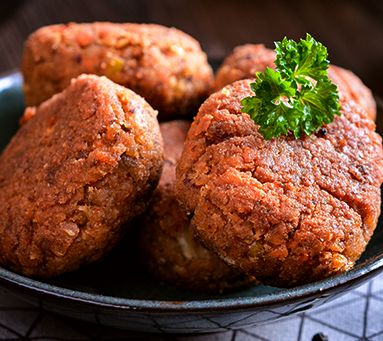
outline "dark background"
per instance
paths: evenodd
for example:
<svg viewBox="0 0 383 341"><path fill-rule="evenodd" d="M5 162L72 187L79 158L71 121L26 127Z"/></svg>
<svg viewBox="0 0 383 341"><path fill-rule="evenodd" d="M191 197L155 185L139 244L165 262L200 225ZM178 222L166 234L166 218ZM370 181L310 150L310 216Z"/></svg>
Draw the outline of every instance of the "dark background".
<svg viewBox="0 0 383 341"><path fill-rule="evenodd" d="M330 62L353 71L377 94L383 98L383 87L379 84L383 74L383 1L379 0L348 1L344 0L323 0L319 1L299 0L295 1L269 0L138 0L13 0L1 1L0 7L0 73L6 71L18 68L24 42L30 33L42 26L56 23L101 21L122 22L156 23L176 27L191 35L201 43L202 48L208 55L211 62L219 62L238 45L246 43L264 43L267 47L274 48L274 41L282 40L284 36L297 40L305 37L307 31L328 48Z"/></svg>

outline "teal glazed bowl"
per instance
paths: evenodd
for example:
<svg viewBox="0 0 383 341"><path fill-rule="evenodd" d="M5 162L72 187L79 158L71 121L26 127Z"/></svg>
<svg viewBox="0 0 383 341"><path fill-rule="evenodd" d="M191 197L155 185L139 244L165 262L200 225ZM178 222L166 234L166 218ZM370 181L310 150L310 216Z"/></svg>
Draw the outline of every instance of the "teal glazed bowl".
<svg viewBox="0 0 383 341"><path fill-rule="evenodd" d="M187 292L155 282L143 272L136 260L138 256L132 248L124 247L124 241L107 257L98 263L68 274L62 275L48 281L37 280L19 275L4 268L0 268L0 289L25 301L49 311L66 316L107 326L129 330L159 333L196 333L219 332L239 329L275 321L323 304L340 296L370 280L383 270L383 226L380 218L375 234L355 267L348 271L321 281L290 289L282 289L260 285L226 294L213 296ZM0 149L4 148L18 127L18 121L24 110L22 90L22 77L17 71L0 77ZM377 124L378 131L383 129L382 119L383 113L380 107Z"/></svg>

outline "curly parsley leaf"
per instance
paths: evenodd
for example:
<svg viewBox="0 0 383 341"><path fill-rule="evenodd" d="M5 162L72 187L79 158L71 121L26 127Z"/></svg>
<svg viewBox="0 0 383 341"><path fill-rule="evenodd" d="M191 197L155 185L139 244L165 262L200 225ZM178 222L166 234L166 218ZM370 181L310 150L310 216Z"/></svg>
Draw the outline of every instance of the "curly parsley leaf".
<svg viewBox="0 0 383 341"><path fill-rule="evenodd" d="M308 34L305 40L301 39L299 43L284 38L282 42L275 42L277 55L275 62L276 67L275 71L267 67L264 73L256 73L257 77L255 83L251 83L251 87L256 96L245 97L241 102L243 106L242 111L248 113L255 123L260 126L258 132L262 134L266 140L288 134L288 129L294 133L295 138L299 138L303 132L309 135L323 125L331 123L336 115L340 116L340 106L338 102L339 98L337 88L326 75L329 64L327 57L327 49Z"/></svg>

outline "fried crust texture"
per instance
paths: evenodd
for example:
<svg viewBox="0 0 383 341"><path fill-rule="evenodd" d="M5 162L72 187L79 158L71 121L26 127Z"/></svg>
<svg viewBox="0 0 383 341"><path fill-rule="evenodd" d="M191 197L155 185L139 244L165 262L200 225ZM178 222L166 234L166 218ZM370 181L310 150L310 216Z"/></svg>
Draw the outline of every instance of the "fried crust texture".
<svg viewBox="0 0 383 341"><path fill-rule="evenodd" d="M159 118L165 120L184 117L188 115L195 115L200 104L208 96L213 78L213 72L207 61L207 57L196 40L187 34L177 29L154 24L120 23L96 22L94 23L73 23L48 26L42 27L31 35L26 42L22 58L21 68L24 78L24 89L26 106L35 106L67 87L72 79L83 73L104 76L119 84L131 89L145 98L148 103L159 112Z"/></svg>
<svg viewBox="0 0 383 341"><path fill-rule="evenodd" d="M380 136L375 131L375 124L361 107L341 95L341 117L336 116L334 122L319 129L316 134L295 139L293 135L283 136L266 141L258 132L258 128L246 113L241 112L241 98L254 95L249 85L253 80L242 80L229 85L211 96L201 107L190 129L176 173L175 194L182 208L192 216L191 225L201 242L228 264L241 269L266 284L282 287L290 287L315 281L349 269L361 255L375 229L380 212L380 186L383 180L382 143Z"/></svg>
<svg viewBox="0 0 383 341"><path fill-rule="evenodd" d="M76 269L102 257L117 244L124 234L123 225L145 210L159 180L163 164L163 145L155 110L142 98L130 90L115 84L106 78L92 75L83 75L75 79L68 88L35 108L29 108L27 117L0 157L0 210L2 217L0 224L0 263L22 274L47 278Z"/></svg>
<svg viewBox="0 0 383 341"><path fill-rule="evenodd" d="M140 253L145 267L150 274L160 281L191 291L215 294L256 284L256 280L252 276L248 276L238 269L234 269L228 266L215 255L202 246L190 226L188 217L180 208L173 192L173 186L175 179L175 169L182 152L187 133L191 122L178 120L161 123L160 127L164 140L165 160L164 169L158 186L149 207L138 224L140 225L139 234Z"/></svg>

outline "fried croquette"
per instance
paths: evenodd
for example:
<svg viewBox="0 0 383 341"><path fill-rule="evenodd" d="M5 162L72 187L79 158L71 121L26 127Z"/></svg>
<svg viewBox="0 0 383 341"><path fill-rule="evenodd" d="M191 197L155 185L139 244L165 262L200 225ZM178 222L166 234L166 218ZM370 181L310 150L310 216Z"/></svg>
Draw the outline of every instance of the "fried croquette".
<svg viewBox="0 0 383 341"><path fill-rule="evenodd" d="M266 140L257 132L258 128L246 113L241 112L241 98L254 95L250 87L251 80L242 80L226 87L209 97L201 107L189 131L183 152L177 167L177 176L174 187L175 194L181 206L187 213L192 214L191 226L202 243L228 264L254 276L263 283L280 287L290 287L316 281L349 269L361 255L376 226L380 211L381 196L380 188L383 178L383 155L381 138L375 131L375 124L361 107L341 95L341 117L336 116L334 122L319 128L317 133L297 139L292 134Z"/></svg>
<svg viewBox="0 0 383 341"><path fill-rule="evenodd" d="M175 179L175 169L182 151L187 132L191 122L178 120L161 123L160 127L164 142L164 151L165 163L161 178L151 203L140 222L139 236L140 252L144 265L148 272L160 281L188 290L209 293L218 293L255 284L255 278L246 275L241 271L230 268L215 255L201 245L189 225L189 220L185 213L181 210L173 193L173 186Z"/></svg>
<svg viewBox="0 0 383 341"><path fill-rule="evenodd" d="M59 92L69 85L71 79L83 73L105 76L117 83L131 89L145 98L148 103L159 112L159 119L179 118L188 115L195 115L200 104L208 96L213 78L213 72L199 44L194 38L179 30L158 25L129 23L120 24L103 22L77 24L73 23L42 27L31 35L26 42L22 59L21 69L24 77L24 89L26 106L35 106Z"/></svg>
<svg viewBox="0 0 383 341"><path fill-rule="evenodd" d="M368 115L372 120L376 120L377 110L377 105L371 90L363 84L362 80L358 77L351 71L334 65L330 65L328 72L328 76L332 81L338 87L338 91L344 94L348 99L353 101L361 106L366 111Z"/></svg>
<svg viewBox="0 0 383 341"><path fill-rule="evenodd" d="M106 78L92 75L81 75L66 89L37 107L28 109L37 113L29 115L0 157L0 210L2 218L0 222L0 263L19 273L46 278L74 270L101 258L122 238L124 231L122 225L145 210L159 180L163 164L163 145L155 110L142 98L130 90L115 84Z"/></svg>
<svg viewBox="0 0 383 341"><path fill-rule="evenodd" d="M267 48L261 44L246 44L235 48L232 53L227 56L218 70L217 69L215 80L212 88L214 92L219 90L223 87L238 80L256 77L254 72L264 72L267 66L275 70L274 61L276 57L276 51ZM337 66L330 65L328 71L328 76L337 86L339 91L350 100L352 100L363 107L371 119L375 120L377 112L377 108L375 100L370 89L364 85L362 81L352 72Z"/></svg>
<svg viewBox="0 0 383 341"><path fill-rule="evenodd" d="M235 47L233 51L225 58L216 73L214 82L212 87L212 91L215 92L219 90L225 86L242 79L254 78L256 72L264 72L267 67L274 69L276 68L274 63L276 56L276 51L267 48L262 44L247 44Z"/></svg>

